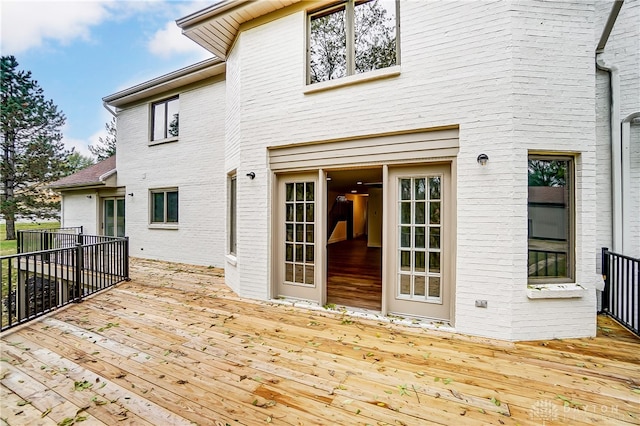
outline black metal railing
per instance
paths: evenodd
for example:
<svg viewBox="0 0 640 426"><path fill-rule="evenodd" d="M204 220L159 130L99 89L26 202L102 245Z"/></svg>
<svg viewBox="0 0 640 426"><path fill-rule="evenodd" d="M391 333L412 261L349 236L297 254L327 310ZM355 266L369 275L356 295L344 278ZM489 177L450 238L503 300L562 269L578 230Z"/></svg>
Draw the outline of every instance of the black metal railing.
<svg viewBox="0 0 640 426"><path fill-rule="evenodd" d="M67 304L80 301L84 297L129 279L129 242L127 237L123 238L76 234L73 241L66 238L54 238L61 235L47 236L51 240L66 246L0 257L0 274L2 286L2 300L0 304L1 324L2 331L31 320ZM53 231L45 234L58 234Z"/></svg>
<svg viewBox="0 0 640 426"><path fill-rule="evenodd" d="M605 283L602 299L602 308L601 312L611 316L635 334L640 336L640 259L635 258L611 252L605 246L602 250L602 273Z"/></svg>
<svg viewBox="0 0 640 426"><path fill-rule="evenodd" d="M20 230L17 234L17 253L23 253L62 248L67 248L76 244L76 236L83 233L83 226L73 227L27 230Z"/></svg>

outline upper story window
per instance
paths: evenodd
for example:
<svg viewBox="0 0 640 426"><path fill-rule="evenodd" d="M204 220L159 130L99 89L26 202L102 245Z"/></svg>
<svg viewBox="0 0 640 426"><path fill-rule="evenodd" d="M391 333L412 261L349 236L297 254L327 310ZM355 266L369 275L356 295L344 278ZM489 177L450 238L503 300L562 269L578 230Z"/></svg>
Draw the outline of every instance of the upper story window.
<svg viewBox="0 0 640 426"><path fill-rule="evenodd" d="M398 2L391 0L349 0L339 2L309 14L308 69L308 83L311 84L340 78L369 71L393 66L399 63L399 44Z"/></svg>
<svg viewBox="0 0 640 426"><path fill-rule="evenodd" d="M152 104L152 122L151 127L152 131L151 138L152 141L157 141L169 138L177 137L179 134L179 97L169 98Z"/></svg>
<svg viewBox="0 0 640 426"><path fill-rule="evenodd" d="M531 155L528 160L528 271L529 283L542 282L546 283L561 282L569 282L573 280L575 264L574 259L574 209L573 205L575 187L574 183L573 158L561 156L543 156Z"/></svg>

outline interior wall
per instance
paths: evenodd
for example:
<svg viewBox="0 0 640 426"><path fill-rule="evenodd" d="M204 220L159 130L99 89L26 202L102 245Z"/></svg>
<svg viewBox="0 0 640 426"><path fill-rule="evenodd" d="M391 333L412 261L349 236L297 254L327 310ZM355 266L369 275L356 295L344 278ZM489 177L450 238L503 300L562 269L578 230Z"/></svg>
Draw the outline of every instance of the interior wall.
<svg viewBox="0 0 640 426"><path fill-rule="evenodd" d="M367 231L366 229L367 219L367 196L362 195L358 194L349 194L345 197L353 202L353 238L356 238L365 235Z"/></svg>
<svg viewBox="0 0 640 426"><path fill-rule="evenodd" d="M368 247L382 247L382 188L371 188L369 191L367 214L368 232Z"/></svg>

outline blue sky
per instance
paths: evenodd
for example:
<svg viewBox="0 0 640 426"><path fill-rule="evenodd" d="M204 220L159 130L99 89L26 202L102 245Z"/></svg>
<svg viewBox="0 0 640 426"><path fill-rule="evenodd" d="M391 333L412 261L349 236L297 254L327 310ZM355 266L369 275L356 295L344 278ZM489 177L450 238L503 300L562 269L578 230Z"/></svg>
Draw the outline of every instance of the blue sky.
<svg viewBox="0 0 640 426"><path fill-rule="evenodd" d="M46 98L54 101L68 118L63 130L65 145L85 155L90 155L87 145L97 143L99 137L105 135L104 125L112 118L102 105L102 97L210 57L211 54L181 34L175 20L208 6L216 1L88 0L64 1L0 0L0 51L2 55L14 55L23 70L30 70L43 89Z"/></svg>

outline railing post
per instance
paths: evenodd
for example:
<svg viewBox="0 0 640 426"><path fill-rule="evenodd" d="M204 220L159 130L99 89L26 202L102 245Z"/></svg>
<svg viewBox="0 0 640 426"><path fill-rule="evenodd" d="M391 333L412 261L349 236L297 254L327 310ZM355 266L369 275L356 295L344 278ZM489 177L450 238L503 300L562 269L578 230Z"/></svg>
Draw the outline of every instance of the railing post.
<svg viewBox="0 0 640 426"><path fill-rule="evenodd" d="M609 297L610 293L610 265L609 252L607 247L603 247L601 251L601 272L604 282L604 289L602 293L602 312L608 312L610 307Z"/></svg>
<svg viewBox="0 0 640 426"><path fill-rule="evenodd" d="M129 237L127 236L124 241L124 260L123 258L124 266L125 278L128 282L129 281L131 280L129 275L130 271L129 258Z"/></svg>
<svg viewBox="0 0 640 426"><path fill-rule="evenodd" d="M80 302L82 298L82 290L81 292L83 273L83 262L84 258L82 240L82 234L78 234L78 242L76 245L76 262L75 269L74 298L74 302Z"/></svg>

